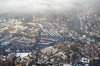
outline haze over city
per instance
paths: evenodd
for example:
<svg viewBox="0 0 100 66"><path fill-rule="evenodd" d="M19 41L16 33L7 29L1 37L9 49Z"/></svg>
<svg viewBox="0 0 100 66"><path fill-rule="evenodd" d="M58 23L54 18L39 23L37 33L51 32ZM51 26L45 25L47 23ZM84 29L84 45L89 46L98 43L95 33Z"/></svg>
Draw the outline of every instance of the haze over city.
<svg viewBox="0 0 100 66"><path fill-rule="evenodd" d="M0 0L0 66L100 66L100 4L100 0Z"/></svg>
<svg viewBox="0 0 100 66"><path fill-rule="evenodd" d="M97 7L97 5L99 5L99 4L100 0L0 0L0 11L1 9L0 14L5 13L15 13L26 14L41 13L52 13L50 12L57 13L62 13L66 11L73 10L75 10L83 8L89 8L87 7L95 8L96 6L98 10L99 6Z"/></svg>

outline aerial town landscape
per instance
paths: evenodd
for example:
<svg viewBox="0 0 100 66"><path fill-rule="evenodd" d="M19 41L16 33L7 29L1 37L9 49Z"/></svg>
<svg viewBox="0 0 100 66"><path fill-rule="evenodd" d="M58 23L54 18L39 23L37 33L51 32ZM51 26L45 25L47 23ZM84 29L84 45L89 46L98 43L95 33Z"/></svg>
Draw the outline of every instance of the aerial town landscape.
<svg viewBox="0 0 100 66"><path fill-rule="evenodd" d="M25 15L19 14L4 13L0 14L0 66L100 66L100 13L96 11L92 8L86 7L88 8L81 7L83 8L79 8L74 11L66 11L66 13L46 14L28 14L30 15L23 14Z"/></svg>

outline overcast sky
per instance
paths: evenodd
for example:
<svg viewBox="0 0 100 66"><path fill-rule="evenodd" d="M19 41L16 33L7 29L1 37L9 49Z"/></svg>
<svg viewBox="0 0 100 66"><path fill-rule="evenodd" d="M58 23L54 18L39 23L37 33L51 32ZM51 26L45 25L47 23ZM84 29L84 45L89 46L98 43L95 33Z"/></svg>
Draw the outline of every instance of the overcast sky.
<svg viewBox="0 0 100 66"><path fill-rule="evenodd" d="M96 0L0 0L0 13L12 12L17 13L33 13L40 12L40 13L53 11L57 12L55 11L63 12L64 10L68 10L72 8L80 7L82 6L78 6L78 4L83 5L85 4L86 6L84 7L86 7L91 3L98 1Z"/></svg>

